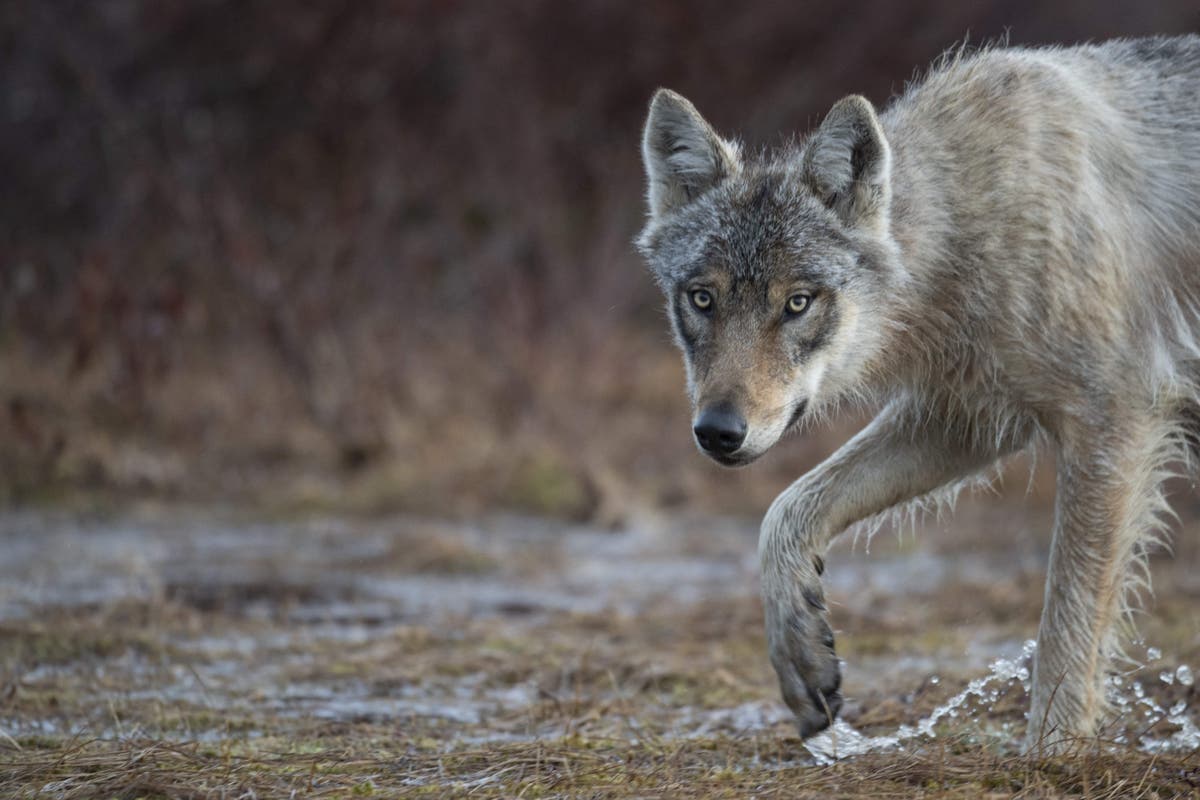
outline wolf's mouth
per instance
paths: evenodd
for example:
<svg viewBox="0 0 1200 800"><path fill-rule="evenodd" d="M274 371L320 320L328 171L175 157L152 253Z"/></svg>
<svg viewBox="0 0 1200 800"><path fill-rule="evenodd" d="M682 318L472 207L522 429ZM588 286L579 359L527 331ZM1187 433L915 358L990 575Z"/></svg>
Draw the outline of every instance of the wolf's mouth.
<svg viewBox="0 0 1200 800"><path fill-rule="evenodd" d="M799 422L807 408L808 400L804 399L797 404L785 428L785 431L790 430Z"/></svg>
<svg viewBox="0 0 1200 800"><path fill-rule="evenodd" d="M745 466L754 461L759 456L755 455L725 455L710 453L704 453L723 467L738 467Z"/></svg>

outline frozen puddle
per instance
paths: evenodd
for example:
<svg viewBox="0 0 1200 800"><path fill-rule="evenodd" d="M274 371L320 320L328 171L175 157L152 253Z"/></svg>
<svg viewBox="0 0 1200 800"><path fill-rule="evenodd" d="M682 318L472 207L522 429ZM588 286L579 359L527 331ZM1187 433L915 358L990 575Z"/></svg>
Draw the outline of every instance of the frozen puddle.
<svg viewBox="0 0 1200 800"><path fill-rule="evenodd" d="M406 518L366 521L320 520L285 523L250 523L185 512L115 520L74 518L65 514L0 513L0 620L26 618L49 607L92 607L132 600L178 599L204 608L235 604L242 614L270 617L283 605L297 624L434 622L449 615L510 617L544 613L638 613L666 601L685 606L725 597L757 597L757 528L751 521L648 517L622 533L507 516L465 525ZM949 579L967 583L1008 580L1025 566L970 554L940 555L921 549L899 555L841 555L828 576L828 589L841 606L866 611L883 599L936 592ZM449 557L430 545L451 546Z"/></svg>
<svg viewBox="0 0 1200 800"><path fill-rule="evenodd" d="M24 512L0 514L0 620L25 618L47 607L89 607L129 600L151 601L175 596L199 605L239 603L247 613L273 613L276 600L287 598L289 613L300 623L327 621L389 623L432 621L447 615L496 616L560 612L594 613L610 609L633 614L667 596L677 602L693 602L716 595L750 595L758 590L753 568L754 530L731 521L709 522L698 536L681 523L671 526L653 523L635 533L618 533L502 516L480 524L455 525L406 518L352 523L337 520L250 524L183 514L168 519L93 520ZM713 553L687 554L681 544L702 541ZM456 548L448 556L431 546L429 555L412 549L449 542Z"/></svg>
<svg viewBox="0 0 1200 800"><path fill-rule="evenodd" d="M45 513L0 513L0 637L24 630L34 644L17 641L13 653L47 653L43 662L21 655L18 673L0 676L29 706L0 708L0 737L30 735L123 736L138 730L197 741L317 725L372 725L388 736L414 731L452 746L556 737L586 730L595 735L686 739L724 735L786 735L791 724L758 641L746 638L743 621L757 617L756 524L736 520L644 519L623 533L502 516L466 525L409 518L254 523L172 511L169 515L92 520ZM862 653L846 666L847 695L867 686L894 701L941 676L980 676L917 721L868 736L844 721L806 743L817 764L882 750L910 747L981 721L996 700L1027 690L1033 645L1010 626L984 620L961 635L958 622L933 632L947 637L913 644L911 630L946 588L1010 586L1028 575L1039 553L938 552L911 546L868 555L836 553L826 584L835 613L888 623L870 635L890 637L876 654ZM1127 742L1152 752L1199 747L1188 667L1165 666L1151 649L1142 669L1109 685ZM743 635L739 667L718 695L699 695L706 662L688 664L677 652L689 646L719 663L731 631ZM1009 722L987 734L1015 742L1024 726ZM733 620L706 638L701 628L725 613ZM139 609L164 609L163 619L139 622ZM56 620L75 626L62 643L55 638ZM87 623L115 627L90 632Z"/></svg>

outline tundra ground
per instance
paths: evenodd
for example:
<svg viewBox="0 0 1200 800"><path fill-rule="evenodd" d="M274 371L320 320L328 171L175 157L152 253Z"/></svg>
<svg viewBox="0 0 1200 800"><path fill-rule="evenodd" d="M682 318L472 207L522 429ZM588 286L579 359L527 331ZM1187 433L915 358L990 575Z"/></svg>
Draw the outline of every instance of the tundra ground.
<svg viewBox="0 0 1200 800"><path fill-rule="evenodd" d="M265 520L160 506L101 515L25 511L0 517L0 795L18 797L797 797L1172 797L1200 795L1200 752L1147 752L1179 727L1135 709L1110 731L1111 745L1084 744L1065 757L1025 757L1017 749L1028 699L1018 683L938 724L935 737L825 765L818 765L793 730L766 658L757 589L754 521L677 515L635 517L619 532L500 515L465 525L421 518ZM1045 513L967 500L953 519L898 538L885 530L870 545L848 539L831 555L827 574L846 671L847 721L863 733L886 735L917 721L987 670L994 657L1014 657L1038 626L1045 558ZM1155 559L1156 598L1139 631L1158 658L1124 678L1164 709L1184 701L1196 722L1195 687L1159 677L1200 662L1200 530L1189 523L1179 537L1177 559Z"/></svg>

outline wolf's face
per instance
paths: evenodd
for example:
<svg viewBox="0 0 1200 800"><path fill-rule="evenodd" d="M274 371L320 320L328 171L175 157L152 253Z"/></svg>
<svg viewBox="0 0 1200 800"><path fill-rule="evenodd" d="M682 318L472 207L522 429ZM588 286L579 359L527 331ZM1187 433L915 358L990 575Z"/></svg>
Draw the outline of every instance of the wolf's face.
<svg viewBox="0 0 1200 800"><path fill-rule="evenodd" d="M696 441L704 452L727 467L748 464L766 451L809 412L841 397L861 380L881 331L864 328L877 303L885 303L893 273L894 247L888 234L887 146L872 109L861 97L842 101L802 149L765 162L744 162L736 145L720 139L684 98L662 89L653 100L642 146L649 182L650 221L637 242L665 293L678 344L685 356Z"/></svg>

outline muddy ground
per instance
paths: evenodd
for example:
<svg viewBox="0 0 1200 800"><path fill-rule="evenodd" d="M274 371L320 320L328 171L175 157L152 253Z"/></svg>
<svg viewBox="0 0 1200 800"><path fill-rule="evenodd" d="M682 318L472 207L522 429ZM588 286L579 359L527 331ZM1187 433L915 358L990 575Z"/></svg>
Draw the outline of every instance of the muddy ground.
<svg viewBox="0 0 1200 800"><path fill-rule="evenodd" d="M848 697L841 734L806 749L789 722L766 657L756 574L757 521L672 513L634 514L619 531L501 515L466 523L423 518L265 520L242 513L155 506L96 513L33 510L0 514L0 797L763 797L1198 796L1200 768L1196 745L1177 736L1200 712L1186 668L1200 663L1200 526L1182 522L1175 559L1154 559L1155 600L1133 650L1146 665L1125 675L1118 693L1129 710L1106 734L1109 744L1086 743L1064 758L1024 758L1017 751L1028 701L1019 679L988 683L989 694L937 719L931 733L879 751L852 756L851 734L885 737L918 723L1001 658L1019 660L1024 642L1035 634L1040 609L1050 510L967 498L950 518L920 521L900 537L887 528L868 543L847 537L830 556L827 577Z"/></svg>

